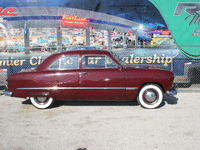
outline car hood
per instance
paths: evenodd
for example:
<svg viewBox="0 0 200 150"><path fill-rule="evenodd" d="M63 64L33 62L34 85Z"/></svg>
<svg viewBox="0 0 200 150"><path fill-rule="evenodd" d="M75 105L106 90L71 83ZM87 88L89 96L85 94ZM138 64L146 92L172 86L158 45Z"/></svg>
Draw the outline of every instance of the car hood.
<svg viewBox="0 0 200 150"><path fill-rule="evenodd" d="M143 64L141 65L142 64L138 65L133 64L135 65L126 65L126 68L129 69L135 68L142 69L151 69L164 70L168 70L168 68L164 66L148 65Z"/></svg>

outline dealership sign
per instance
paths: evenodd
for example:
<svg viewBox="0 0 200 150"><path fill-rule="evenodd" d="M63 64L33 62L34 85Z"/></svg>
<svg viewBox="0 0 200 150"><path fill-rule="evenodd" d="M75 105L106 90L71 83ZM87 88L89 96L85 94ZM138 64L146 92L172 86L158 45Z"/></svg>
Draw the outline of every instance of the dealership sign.
<svg viewBox="0 0 200 150"><path fill-rule="evenodd" d="M65 15L60 15L58 16L62 16L62 24L65 26L80 26L84 27L86 23L87 22L88 22L87 18L83 17L80 17L76 15L75 16Z"/></svg>
<svg viewBox="0 0 200 150"><path fill-rule="evenodd" d="M168 56L165 56L165 54L163 54L160 56L156 54L153 54L153 56L143 57L134 56L134 54L129 55L131 56L126 56L121 59L124 63L129 64L159 64L166 65L171 63L172 61L172 57ZM38 56L33 56L33 57L26 59L20 58L22 59L14 59L4 60L0 60L0 67L4 67L25 66L31 66L29 67L37 66L41 64L44 58L40 57L42 56L36 57ZM87 62L91 64L96 64L101 58L97 59L99 60L95 59L95 60L90 59L90 62ZM72 62L68 61L70 62L65 62L69 64ZM107 63L109 63L108 61Z"/></svg>
<svg viewBox="0 0 200 150"><path fill-rule="evenodd" d="M163 17L167 25L170 30L173 37L178 47L182 52L185 55L190 58L195 59L200 59L200 8L200 4L199 0L150 0L158 9Z"/></svg>

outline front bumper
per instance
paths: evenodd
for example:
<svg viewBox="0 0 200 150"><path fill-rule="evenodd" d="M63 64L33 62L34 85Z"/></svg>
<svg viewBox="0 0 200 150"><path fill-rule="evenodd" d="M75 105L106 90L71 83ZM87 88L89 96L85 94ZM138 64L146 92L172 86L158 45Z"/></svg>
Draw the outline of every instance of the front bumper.
<svg viewBox="0 0 200 150"><path fill-rule="evenodd" d="M10 96L11 97L13 93L8 91L6 91L5 95L8 96Z"/></svg>
<svg viewBox="0 0 200 150"><path fill-rule="evenodd" d="M178 84L173 84L173 86L171 90L170 91L166 91L166 93L168 96L172 96L177 94L177 87L176 89L177 85Z"/></svg>
<svg viewBox="0 0 200 150"><path fill-rule="evenodd" d="M177 94L177 91L175 90L170 90L172 91L168 91L165 93L169 96L172 96Z"/></svg>

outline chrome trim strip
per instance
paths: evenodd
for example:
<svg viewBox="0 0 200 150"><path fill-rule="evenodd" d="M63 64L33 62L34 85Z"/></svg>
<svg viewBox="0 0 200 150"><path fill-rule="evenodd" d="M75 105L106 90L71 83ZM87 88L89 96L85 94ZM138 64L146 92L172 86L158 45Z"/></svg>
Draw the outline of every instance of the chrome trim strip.
<svg viewBox="0 0 200 150"><path fill-rule="evenodd" d="M33 88L35 87L31 88L17 88L17 90L28 89L34 89L39 90L37 89L41 90L39 89L43 90L41 89L46 90L52 90L65 89L79 89L79 87L43 87L35 88L37 87Z"/></svg>
<svg viewBox="0 0 200 150"><path fill-rule="evenodd" d="M125 89L125 87L80 87L80 89Z"/></svg>
<svg viewBox="0 0 200 150"><path fill-rule="evenodd" d="M135 87L41 87L35 88L37 87L33 87L31 88L17 88L17 90L25 90L23 89L28 90L32 89L35 90L52 90L67 89L112 89L110 90L115 89L123 90L121 89L130 90L134 90L139 88Z"/></svg>
<svg viewBox="0 0 200 150"><path fill-rule="evenodd" d="M135 90L139 88L136 87L126 87L126 90Z"/></svg>

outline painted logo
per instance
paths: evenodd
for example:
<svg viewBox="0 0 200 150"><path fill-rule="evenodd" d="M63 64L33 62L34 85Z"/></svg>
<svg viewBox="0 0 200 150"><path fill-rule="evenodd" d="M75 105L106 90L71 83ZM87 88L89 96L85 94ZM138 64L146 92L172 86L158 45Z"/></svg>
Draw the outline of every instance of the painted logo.
<svg viewBox="0 0 200 150"><path fill-rule="evenodd" d="M16 16L20 13L15 13L13 12L17 9L13 8L7 8L3 10L3 8L0 8L0 15L9 16Z"/></svg>
<svg viewBox="0 0 200 150"><path fill-rule="evenodd" d="M200 0L148 0L151 2L155 5L163 17L173 37L178 48L183 54L189 58L197 60L197 59L200 60L200 8Z"/></svg>
<svg viewBox="0 0 200 150"><path fill-rule="evenodd" d="M185 12L189 15L185 18L185 21L190 18L192 18L189 24L190 26L193 22L195 24L197 23L200 28L200 25L200 3L178 3L174 13L174 16L181 16L183 10L186 6Z"/></svg>

